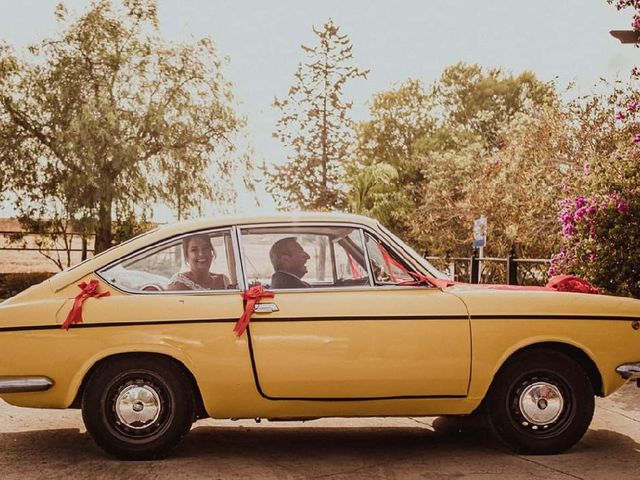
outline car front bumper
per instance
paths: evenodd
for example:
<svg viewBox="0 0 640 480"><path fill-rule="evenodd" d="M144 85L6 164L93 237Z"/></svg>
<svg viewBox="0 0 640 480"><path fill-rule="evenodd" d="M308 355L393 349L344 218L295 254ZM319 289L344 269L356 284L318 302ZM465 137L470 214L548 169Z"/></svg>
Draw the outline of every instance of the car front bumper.
<svg viewBox="0 0 640 480"><path fill-rule="evenodd" d="M631 363L623 364L617 367L616 371L623 379L636 381L640 388L640 361L635 363Z"/></svg>

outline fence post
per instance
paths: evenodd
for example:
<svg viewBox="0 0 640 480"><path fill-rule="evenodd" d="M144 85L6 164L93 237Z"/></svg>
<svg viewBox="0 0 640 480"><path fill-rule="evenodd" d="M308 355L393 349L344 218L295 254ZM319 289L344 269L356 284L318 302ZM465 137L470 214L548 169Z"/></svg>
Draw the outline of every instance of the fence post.
<svg viewBox="0 0 640 480"><path fill-rule="evenodd" d="M83 261L87 259L87 249L88 251L87 238L86 236L83 232L82 237L82 246L81 257L81 261Z"/></svg>
<svg viewBox="0 0 640 480"><path fill-rule="evenodd" d="M475 284L479 284L479 266L478 249L474 247L471 259L471 264L470 283Z"/></svg>
<svg viewBox="0 0 640 480"><path fill-rule="evenodd" d="M507 283L510 285L517 285L518 283L517 272L518 266L516 258L516 254L515 247L511 246L508 257L507 262Z"/></svg>

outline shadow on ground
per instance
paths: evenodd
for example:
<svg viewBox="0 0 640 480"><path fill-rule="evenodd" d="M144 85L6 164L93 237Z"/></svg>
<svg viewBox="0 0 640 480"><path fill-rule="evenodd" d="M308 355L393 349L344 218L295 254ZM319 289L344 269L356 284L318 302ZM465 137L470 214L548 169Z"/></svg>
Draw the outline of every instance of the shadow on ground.
<svg viewBox="0 0 640 480"><path fill-rule="evenodd" d="M252 427L195 427L169 459L152 462L122 462L106 457L94 444L88 434L73 429L36 431L0 434L0 478L8 480L22 478L89 478L93 480L105 478L258 478L262 479L343 478L385 479L390 478L491 478L528 479L532 476L542 476L546 479L587 478L637 479L640 445L628 436L606 430L590 430L578 445L565 454L550 456L518 456L497 445L484 426L453 419L436 419L433 430L424 426L411 427L357 428L286 428L263 425Z"/></svg>

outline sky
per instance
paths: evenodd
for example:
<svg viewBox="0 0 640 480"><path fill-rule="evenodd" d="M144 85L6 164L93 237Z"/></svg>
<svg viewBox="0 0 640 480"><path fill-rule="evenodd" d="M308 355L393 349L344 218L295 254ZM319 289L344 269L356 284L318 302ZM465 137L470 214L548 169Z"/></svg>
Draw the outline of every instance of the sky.
<svg viewBox="0 0 640 480"><path fill-rule="evenodd" d="M556 80L561 89L574 82L574 94L585 94L603 89L596 86L601 78L626 80L631 69L640 59L640 51L631 45L623 45L608 34L609 30L630 29L632 10L618 11L604 0L439 0L338 0L313 1L309 0L159 0L160 33L168 40L185 41L208 36L214 40L220 55L230 58L224 74L233 83L239 111L248 118L249 140L255 154L256 164L282 163L288 153L272 135L279 113L271 106L275 97L285 97L297 65L304 58L300 44L313 45L312 25L318 27L331 18L352 41L355 65L371 71L367 80L355 79L344 91L354 102L352 117L357 121L367 119L368 102L375 93L392 88L410 77L428 83L435 81L447 66L460 62L477 63L487 67L498 67L515 74L529 69L542 81ZM10 42L18 51L44 37L53 36L58 28L53 13L58 0L0 0L0 41ZM273 203L259 183L257 190L258 208L254 196L240 191L237 211L274 209ZM90 1L70 0L65 2L70 11L82 12ZM172 215L166 208L157 207L156 220L170 222Z"/></svg>

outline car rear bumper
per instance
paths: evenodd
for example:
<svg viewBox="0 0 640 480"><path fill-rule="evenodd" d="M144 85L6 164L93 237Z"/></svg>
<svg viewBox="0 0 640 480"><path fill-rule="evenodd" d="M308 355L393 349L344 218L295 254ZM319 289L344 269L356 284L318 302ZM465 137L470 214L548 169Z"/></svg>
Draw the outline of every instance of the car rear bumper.
<svg viewBox="0 0 640 480"><path fill-rule="evenodd" d="M0 394L5 393L34 392L45 391L52 387L55 381L45 376L25 376L21 377L16 376L12 377L0 377Z"/></svg>
<svg viewBox="0 0 640 480"><path fill-rule="evenodd" d="M623 379L628 380L640 380L640 362L635 363L631 363L623 364L617 367L616 371Z"/></svg>

